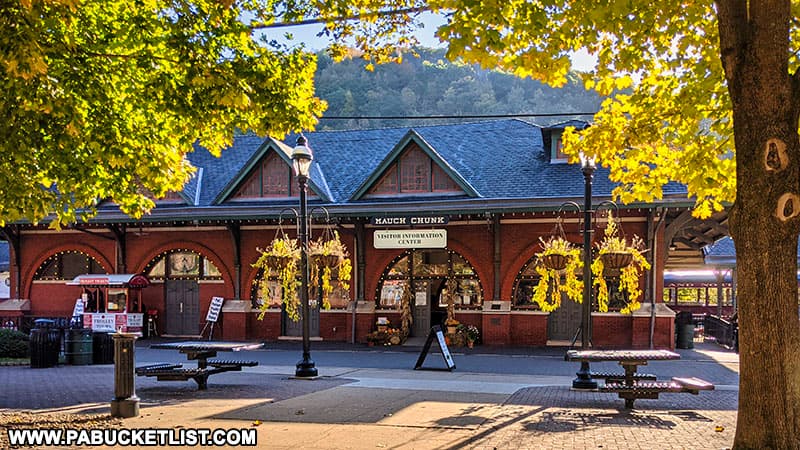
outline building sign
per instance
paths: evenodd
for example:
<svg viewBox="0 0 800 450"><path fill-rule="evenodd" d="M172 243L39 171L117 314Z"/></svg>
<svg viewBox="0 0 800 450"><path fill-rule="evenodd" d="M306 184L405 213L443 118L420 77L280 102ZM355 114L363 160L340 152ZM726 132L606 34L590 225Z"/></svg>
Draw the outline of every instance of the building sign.
<svg viewBox="0 0 800 450"><path fill-rule="evenodd" d="M450 219L446 216L409 216L407 217L374 217L370 220L372 225L383 226L388 226L390 225L397 226L426 225L426 226L447 224Z"/></svg>
<svg viewBox="0 0 800 450"><path fill-rule="evenodd" d="M432 248L447 248L447 231L443 229L430 229L428 230L403 230L399 231L377 230L374 233L374 248L379 249L409 249Z"/></svg>
<svg viewBox="0 0 800 450"><path fill-rule="evenodd" d="M83 326L86 328L90 328L94 331L111 332L119 331L123 332L136 333L140 334L143 326L143 314L139 313L84 313Z"/></svg>

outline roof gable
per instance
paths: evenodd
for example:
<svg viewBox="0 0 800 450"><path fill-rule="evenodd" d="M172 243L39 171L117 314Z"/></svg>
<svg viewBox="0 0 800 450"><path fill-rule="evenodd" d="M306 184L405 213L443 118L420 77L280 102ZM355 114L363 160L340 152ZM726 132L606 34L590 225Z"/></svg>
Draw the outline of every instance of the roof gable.
<svg viewBox="0 0 800 450"><path fill-rule="evenodd" d="M395 165L400 163L403 155L412 147L420 149L431 161L439 169L469 197L480 197L480 195L468 181L455 170L415 129L410 129L391 150L377 167L353 194L351 200L361 199L380 184L386 174L396 169ZM405 196L409 194L398 193L397 196Z"/></svg>
<svg viewBox="0 0 800 450"><path fill-rule="evenodd" d="M211 204L220 204L230 200L240 191L247 188L247 184L251 181L252 174L259 169L266 159L275 154L286 165L287 171L291 171L292 167L291 154L293 149L284 143L272 138L266 138L263 142L250 157L247 161L232 177L216 196ZM326 189L318 189L318 184L316 180L324 179L318 169L314 174L314 167L312 164L312 173L309 178L309 187L314 193L325 200L329 200L330 196ZM296 191L292 190L290 185L286 186L290 188L284 198L295 197L291 193ZM287 184L291 178L287 175ZM257 197L250 200L259 200ZM270 197L262 197L262 199Z"/></svg>

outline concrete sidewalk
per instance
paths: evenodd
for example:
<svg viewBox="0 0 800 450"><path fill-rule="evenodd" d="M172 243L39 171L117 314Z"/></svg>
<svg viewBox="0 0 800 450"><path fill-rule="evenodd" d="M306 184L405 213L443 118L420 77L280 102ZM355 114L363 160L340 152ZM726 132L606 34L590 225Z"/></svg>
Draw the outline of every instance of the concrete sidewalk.
<svg viewBox="0 0 800 450"><path fill-rule="evenodd" d="M87 413L100 427L157 428L257 428L259 448L281 449L468 448L540 448L728 448L732 444L736 417L738 360L737 355L702 345L695 351L682 353L681 364L671 366L677 376L692 368L711 375L705 378L718 384L718 390L697 395L664 393L658 400L637 400L635 410L624 410L624 401L611 394L578 392L569 390L577 365L547 355L457 355L457 361L480 366L479 357L499 366L518 364L524 356L532 373L514 373L417 371L401 368L359 368L342 354L341 360L349 365L321 367L322 377L315 380L293 380L294 365L264 365L210 377L208 391L198 391L194 382L161 382L137 376L137 393L142 400L140 417L110 421L106 416L113 387L113 366L66 366L49 369L30 369L26 367L0 367L0 385L7 386L0 403L0 430L7 426L15 413L30 409L39 417L69 413L86 421ZM154 358L161 355L137 347L138 357ZM253 352L247 356L271 357L277 354ZM656 371L666 371L670 366L658 367ZM335 359L336 355L320 355Z"/></svg>

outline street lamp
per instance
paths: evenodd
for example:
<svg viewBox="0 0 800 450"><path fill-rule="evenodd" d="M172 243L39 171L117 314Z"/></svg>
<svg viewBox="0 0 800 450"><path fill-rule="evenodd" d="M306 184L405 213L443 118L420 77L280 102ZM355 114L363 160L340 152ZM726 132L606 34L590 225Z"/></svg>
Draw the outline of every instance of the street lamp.
<svg viewBox="0 0 800 450"><path fill-rule="evenodd" d="M581 350L589 350L591 335L591 327L592 279L591 265L592 261L592 251L591 247L593 230L592 223L592 184L593 174L596 168L594 157L589 157L581 152L580 159L585 182L583 232L584 236L583 251L584 264L583 269L583 292L581 326ZM589 361L582 361L579 370L576 374L577 378L573 380L572 387L576 389L597 389L597 382L591 379Z"/></svg>
<svg viewBox="0 0 800 450"><path fill-rule="evenodd" d="M307 141L304 136L300 136L292 153L293 169L298 180L300 205L298 217L299 226L301 283L300 296L302 311L302 333L303 351L302 360L297 363L295 377L302 378L316 377L318 372L313 361L310 356L310 313L308 293L309 283L308 260L308 239L307 206L306 193L310 167L313 157L312 151L307 145Z"/></svg>

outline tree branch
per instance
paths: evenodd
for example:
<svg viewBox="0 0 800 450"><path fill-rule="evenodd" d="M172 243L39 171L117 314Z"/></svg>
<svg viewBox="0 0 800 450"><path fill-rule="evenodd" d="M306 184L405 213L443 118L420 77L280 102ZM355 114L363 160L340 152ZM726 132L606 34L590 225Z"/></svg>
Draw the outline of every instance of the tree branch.
<svg viewBox="0 0 800 450"><path fill-rule="evenodd" d="M250 26L252 30L287 27L334 22L338 22L358 20L389 16L408 14L415 14L432 10L429 6L419 7L381 11L368 12L363 14L354 14L349 16L327 17L317 17L319 18L290 22L276 22L268 24L254 24Z"/></svg>

